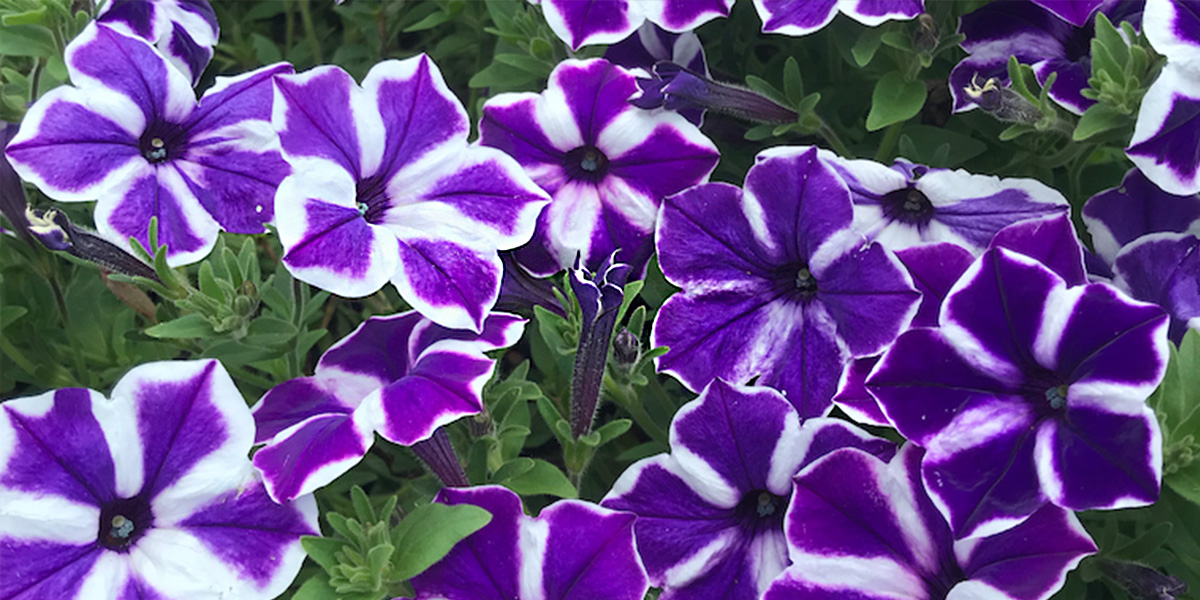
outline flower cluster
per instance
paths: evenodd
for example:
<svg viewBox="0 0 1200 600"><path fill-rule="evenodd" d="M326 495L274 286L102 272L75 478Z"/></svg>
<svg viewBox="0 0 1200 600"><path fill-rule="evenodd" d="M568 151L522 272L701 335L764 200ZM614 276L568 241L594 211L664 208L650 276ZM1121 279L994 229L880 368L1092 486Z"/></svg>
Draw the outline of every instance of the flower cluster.
<svg viewBox="0 0 1200 600"><path fill-rule="evenodd" d="M1011 0L959 5L907 0L537 0L515 3L209 5L208 0L111 0L98 8L12 15L0 1L0 32L62 41L58 56L31 47L28 78L0 55L0 111L12 111L11 86L28 85L20 124L0 128L0 249L0 355L15 365L1 374L0 424L0 598L108 598L436 600L801 600L825 598L1046 600L1064 589L1123 588L1134 598L1175 598L1200 571L1193 555L1200 483L1200 131L1200 10L1192 0ZM745 22L762 32L806 39L709 37ZM730 57L765 70L740 85L715 81L739 67ZM286 30L285 48L225 15ZM872 76L873 93L856 100L849 64ZM461 50L482 31L498 37L491 66L480 62L491 46ZM84 211L45 204L95 201L93 232Z"/></svg>

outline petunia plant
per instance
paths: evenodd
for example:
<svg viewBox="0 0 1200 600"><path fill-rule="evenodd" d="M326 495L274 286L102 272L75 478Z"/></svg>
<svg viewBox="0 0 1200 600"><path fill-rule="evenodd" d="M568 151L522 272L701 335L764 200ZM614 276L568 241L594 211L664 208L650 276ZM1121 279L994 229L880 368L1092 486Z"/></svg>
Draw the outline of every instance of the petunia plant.
<svg viewBox="0 0 1200 600"><path fill-rule="evenodd" d="M0 0L0 599L569 600L1186 600L1200 593L1200 4L1200 0L152 0Z"/></svg>

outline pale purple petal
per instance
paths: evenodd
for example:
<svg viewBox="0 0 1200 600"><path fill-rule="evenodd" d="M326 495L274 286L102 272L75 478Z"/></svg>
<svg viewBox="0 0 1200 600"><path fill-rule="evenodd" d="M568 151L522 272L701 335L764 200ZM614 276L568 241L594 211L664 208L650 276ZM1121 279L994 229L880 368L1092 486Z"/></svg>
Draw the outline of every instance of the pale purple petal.
<svg viewBox="0 0 1200 600"><path fill-rule="evenodd" d="M1169 336L1177 345L1188 328L1200 328L1200 243L1195 235L1158 233L1144 236L1129 244L1117 255L1114 267L1117 276L1116 285L1126 290L1135 298L1157 304L1171 315Z"/></svg>
<svg viewBox="0 0 1200 600"><path fill-rule="evenodd" d="M763 24L762 29L763 33L777 33L793 36L807 35L820 29L832 21L838 10L838 0L817 0L809 2L793 2L789 0L755 0L754 5Z"/></svg>

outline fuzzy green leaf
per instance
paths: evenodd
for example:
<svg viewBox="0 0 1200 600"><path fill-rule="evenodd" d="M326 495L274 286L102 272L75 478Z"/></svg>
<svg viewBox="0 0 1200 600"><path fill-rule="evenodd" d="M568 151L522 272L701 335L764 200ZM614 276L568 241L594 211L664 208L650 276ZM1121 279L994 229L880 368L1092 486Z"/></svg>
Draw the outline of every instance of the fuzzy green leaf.
<svg viewBox="0 0 1200 600"><path fill-rule="evenodd" d="M552 464L540 459L532 459L534 464L519 475L497 482L521 495L532 495L545 494L563 498L576 498L578 493L564 473Z"/></svg>
<svg viewBox="0 0 1200 600"><path fill-rule="evenodd" d="M396 579L409 579L423 572L445 556L458 542L487 525L493 517L486 509L467 504L450 506L441 504L428 504L417 507L397 526L393 533L395 551L392 555L393 575Z"/></svg>
<svg viewBox="0 0 1200 600"><path fill-rule="evenodd" d="M867 130L874 131L895 123L906 121L919 113L926 99L926 86L922 80L906 81L901 73L893 71L888 73L877 82L872 97L872 105L866 121Z"/></svg>

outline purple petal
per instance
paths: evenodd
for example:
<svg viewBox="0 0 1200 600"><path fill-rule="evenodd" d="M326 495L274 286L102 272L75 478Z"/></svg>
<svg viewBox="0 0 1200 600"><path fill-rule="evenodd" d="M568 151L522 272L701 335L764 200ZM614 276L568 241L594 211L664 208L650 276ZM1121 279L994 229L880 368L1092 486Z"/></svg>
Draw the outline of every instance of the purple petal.
<svg viewBox="0 0 1200 600"><path fill-rule="evenodd" d="M444 240L402 237L398 242L399 264L392 281L399 291L401 296L428 318L447 327L480 331L487 314L498 298L503 266L495 249L480 248Z"/></svg>
<svg viewBox="0 0 1200 600"><path fill-rule="evenodd" d="M1169 336L1176 344L1180 343L1187 328L1200 328L1200 266L1200 241L1193 235L1158 233L1144 236L1125 247L1117 257L1114 267L1118 278L1117 285L1127 290L1134 298L1158 304L1171 315Z"/></svg>
<svg viewBox="0 0 1200 600"><path fill-rule="evenodd" d="M915 288L921 293L921 300L918 311L912 322L913 327L936 327L942 303L953 285L967 269L974 260L970 252L957 245L946 243L935 243L912 247L896 252L897 257L909 272Z"/></svg>
<svg viewBox="0 0 1200 600"><path fill-rule="evenodd" d="M14 490L65 498L78 503L96 505L112 500L117 494L113 458L108 450L108 439L93 411L93 404L102 398L98 393L80 388L70 388L3 403L0 434L0 450L4 455L0 461L0 485L6 490Z"/></svg>
<svg viewBox="0 0 1200 600"><path fill-rule="evenodd" d="M65 56L72 83L81 88L101 87L123 94L139 107L146 124L160 119L173 123L183 122L197 107L189 78L169 65L163 57L144 41L124 35L108 27L91 25L78 35L68 47Z"/></svg>
<svg viewBox="0 0 1200 600"><path fill-rule="evenodd" d="M1093 13L1103 4L1106 0L1031 0L1036 4L1045 8L1069 23L1078 27L1084 26Z"/></svg>
<svg viewBox="0 0 1200 600"><path fill-rule="evenodd" d="M212 456L231 459L244 457L253 440L253 420L246 408L244 400L228 375L216 360L189 362L161 362L144 364L132 370L118 382L112 393L113 398L127 399L136 405L139 436L143 454L142 465L144 477L143 492L153 498L190 472L199 462Z"/></svg>
<svg viewBox="0 0 1200 600"><path fill-rule="evenodd" d="M480 124L480 144L501 150L518 161L530 174L536 183L552 194L563 184L565 177L560 166L554 169L563 159L566 152L574 148L566 146L554 130L545 130L538 113L538 106L543 103L540 95L529 93L516 94L501 94L485 103Z"/></svg>
<svg viewBox="0 0 1200 600"><path fill-rule="evenodd" d="M646 5L648 11L646 18L671 32L682 32L691 30L706 22L718 17L727 17L733 4L733 0L666 0L662 3Z"/></svg>
<svg viewBox="0 0 1200 600"><path fill-rule="evenodd" d="M318 535L316 502L311 496L282 506L268 496L262 484L254 483L230 491L197 510L176 525L193 536L210 552L237 574L240 581L255 587L265 598L280 593L288 588L306 555L299 543L300 536Z"/></svg>
<svg viewBox="0 0 1200 600"><path fill-rule="evenodd" d="M1082 210L1082 217L1092 238L1096 253L1110 265L1123 247L1145 234L1164 232L1182 233L1189 232L1200 234L1200 195L1177 196L1164 192L1151 182L1138 169L1131 169L1126 175L1120 186L1100 193L1088 199Z"/></svg>
<svg viewBox="0 0 1200 600"><path fill-rule="evenodd" d="M640 68L649 71L660 61L669 61L680 65L694 72L708 74L704 52L698 37L690 31L679 34L669 33L651 22L646 22L638 30L636 34L608 47L604 55L605 59L628 69ZM698 125L696 121L688 119Z"/></svg>
<svg viewBox="0 0 1200 600"><path fill-rule="evenodd" d="M541 556L525 554L525 571L540 558L544 597L548 600L569 600L575 598L602 598L616 600L642 600L648 589L648 580L634 546L634 515L627 512L616 512L576 500L563 500L545 509L537 519L539 525L547 530L544 549Z"/></svg>
<svg viewBox="0 0 1200 600"><path fill-rule="evenodd" d="M461 104L449 89L436 65L423 54L403 61L385 61L374 66L363 81L362 87L368 97L377 105L384 124L385 143L383 153L383 164L379 173L382 177L390 179L399 169L418 160L438 146L463 141L469 130L466 113Z"/></svg>
<svg viewBox="0 0 1200 600"><path fill-rule="evenodd" d="M1144 12L1143 21L1144 32L1154 49L1160 54L1167 57L1170 63L1181 64L1195 67L1200 59L1200 12L1193 3L1181 0L1149 2Z"/></svg>
<svg viewBox="0 0 1200 600"><path fill-rule="evenodd" d="M155 29L156 3L144 0L112 0L104 5L102 12L97 16L97 21L119 29L124 28L127 33L148 41L153 41L157 39L158 33Z"/></svg>
<svg viewBox="0 0 1200 600"><path fill-rule="evenodd" d="M295 165L293 158L321 158L338 164L355 179L374 174L378 167L382 151L383 126L374 103L346 72L337 67L321 66L299 74L275 77L275 99L273 104L272 123L279 135L283 153Z"/></svg>
<svg viewBox="0 0 1200 600"><path fill-rule="evenodd" d="M637 91L634 76L629 72L601 58L587 61L566 61L555 68L548 83L548 88L559 90L565 100L567 110L579 127L585 143L596 144L601 136L601 132L620 115L627 112L638 113L630 108L626 100ZM568 2L564 3L582 8L586 4L601 5L603 0L585 0L581 2Z"/></svg>
<svg viewBox="0 0 1200 600"><path fill-rule="evenodd" d="M766 33L777 33L793 36L807 35L820 29L830 22L837 13L837 0L818 0L806 2L793 2L789 0L755 0L754 5L763 24L762 31Z"/></svg>
<svg viewBox="0 0 1200 600"><path fill-rule="evenodd" d="M172 65L186 75L194 86L198 83L205 69L214 55L213 47L209 46L198 44L185 28L177 23L173 23L171 32L169 36L155 45Z"/></svg>
<svg viewBox="0 0 1200 600"><path fill-rule="evenodd" d="M314 416L332 414L349 414L357 405L358 398L352 398L355 385L344 385L340 377L300 377L285 382L269 390L253 408L256 426L255 443L266 442L284 430ZM321 358L329 355L332 350Z"/></svg>
<svg viewBox="0 0 1200 600"><path fill-rule="evenodd" d="M35 183L43 192L57 200L93 200L112 188L124 184L148 167L137 146L143 124L135 106L120 96L99 90L86 93L78 89L64 86L50 91L31 107L21 124L21 128L8 145L6 154L14 170L24 179Z"/></svg>
<svg viewBox="0 0 1200 600"><path fill-rule="evenodd" d="M836 330L836 323L823 303L814 302L803 307L793 306L788 310L774 310L775 317L789 312L803 314L792 330L779 329L777 323L763 330L761 334L768 337L779 336L780 342L758 342L759 348L771 343L780 344L781 357L763 360L762 375L757 383L781 390L803 418L825 416L832 407L832 398L835 393L844 368L850 358Z"/></svg>
<svg viewBox="0 0 1200 600"><path fill-rule="evenodd" d="M1091 76L1091 67L1088 62L1078 61L1073 61L1063 58L1056 58L1038 62L1034 66L1035 75L1040 83L1044 85L1052 73L1057 75L1049 91L1049 96L1062 107L1075 114L1080 115L1097 102L1093 99L1088 98L1081 94L1083 90L1089 88L1088 80Z"/></svg>
<svg viewBox="0 0 1200 600"><path fill-rule="evenodd" d="M361 419L344 412L329 412L315 415L298 423L296 427L285 430L269 440L267 445L253 455L254 466L261 471L267 491L274 502L285 502L310 493L328 484L358 463L370 448L373 438L371 426Z"/></svg>
<svg viewBox="0 0 1200 600"><path fill-rule="evenodd" d="M836 233L849 227L853 217L849 193L841 179L818 158L816 149L812 148L802 154L778 155L761 155L746 177L744 193L757 203L763 218L770 226L770 233L758 241L773 251L786 255L789 260L811 260L819 246Z"/></svg>
<svg viewBox="0 0 1200 600"><path fill-rule="evenodd" d="M457 544L443 559L412 579L417 600L440 598L448 600L509 600L520 597L522 552L519 544L524 516L520 499L513 493L496 485L470 488L444 488L438 493L437 501L447 505L469 504L485 508L492 516L491 522Z"/></svg>
<svg viewBox="0 0 1200 600"><path fill-rule="evenodd" d="M962 242L964 246L977 252L986 247L997 232L1009 225L1026 219L1065 214L1068 208L1065 198L1057 191L1035 180L1019 178L1001 179L991 176L970 174L962 171L935 170L921 177L917 185L935 206L935 222L949 229L950 239L934 237L930 240Z"/></svg>
<svg viewBox="0 0 1200 600"><path fill-rule="evenodd" d="M872 244L864 248L855 249L838 257L819 269L816 262L811 263L813 275L818 279L817 299L824 305L835 322L840 339L854 356L872 355L882 351L909 325L918 308L920 294L914 290L909 276L899 262L879 244Z"/></svg>
<svg viewBox="0 0 1200 600"><path fill-rule="evenodd" d="M1023 221L1009 226L998 232L991 242L990 247L1007 249L1027 256L1046 266L1065 281L1069 287L1087 282L1083 260L1083 250L1068 215L1061 214L1054 216Z"/></svg>
<svg viewBox="0 0 1200 600"><path fill-rule="evenodd" d="M7 600L39 600L49 598L75 598L94 570L97 561L105 554L94 542L83 546L14 539L5 536L0 538L0 554L5 555L4 577L0 579L0 595Z"/></svg>
<svg viewBox="0 0 1200 600"><path fill-rule="evenodd" d="M1073 569L1086 556L1096 552L1097 548L1072 512L1052 506L1045 506L1013 529L989 537L965 551L956 552L967 578L972 581L979 581L1013 598L1047 598L1062 587L1068 571Z"/></svg>
<svg viewBox="0 0 1200 600"><path fill-rule="evenodd" d="M364 417L385 438L400 445L410 445L427 438L439 427L468 415L476 414L482 410L482 389L494 367L494 363L465 342L447 341L424 352L406 376L386 386L363 400Z"/></svg>
<svg viewBox="0 0 1200 600"><path fill-rule="evenodd" d="M427 325L418 312L410 311L392 315L372 317L364 321L350 334L336 343L321 357L316 370L319 375L328 372L338 374L347 373L359 375L378 383L377 387L406 376L422 348L410 351L411 339L419 327Z"/></svg>
<svg viewBox="0 0 1200 600"><path fill-rule="evenodd" d="M541 5L547 22L552 30L575 51L584 45L613 43L624 39L642 23L641 15L633 12L630 0L542 0Z"/></svg>
<svg viewBox="0 0 1200 600"><path fill-rule="evenodd" d="M1200 119L1200 85L1192 75L1176 64L1168 63L1143 98L1132 138L1126 152L1129 158L1150 180L1167 193L1178 195L1191 195L1200 191Z"/></svg>
<svg viewBox="0 0 1200 600"><path fill-rule="evenodd" d="M119 246L126 247L130 237L137 239L143 246L149 248L149 223L152 217L158 219L158 243L168 246L168 264L174 266L196 262L207 255L215 243L220 226L199 202L184 174L184 164L166 164L148 167L125 187L114 190L97 204L95 216L98 228L103 235Z"/></svg>
<svg viewBox="0 0 1200 600"><path fill-rule="evenodd" d="M611 176L620 178L630 187L646 196L648 201L656 206L661 199L689 188L706 180L718 163L719 153L716 147L694 127L679 120L662 118L667 122L658 124L634 146L619 153L613 153L604 148L609 155ZM669 113L664 113L659 117L670 117ZM618 202L610 201L612 205L621 206ZM602 142L612 142L602 136Z"/></svg>
<svg viewBox="0 0 1200 600"><path fill-rule="evenodd" d="M833 398L833 402L852 419L859 423L883 427L892 426L880 407L875 397L866 387L866 379L879 360L880 356L853 359L846 367L836 393Z"/></svg>

